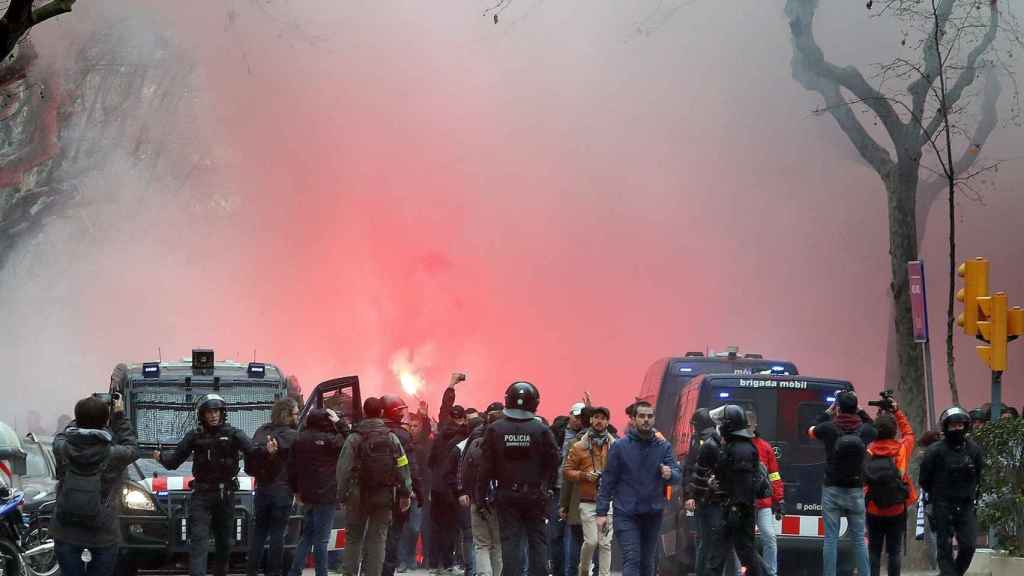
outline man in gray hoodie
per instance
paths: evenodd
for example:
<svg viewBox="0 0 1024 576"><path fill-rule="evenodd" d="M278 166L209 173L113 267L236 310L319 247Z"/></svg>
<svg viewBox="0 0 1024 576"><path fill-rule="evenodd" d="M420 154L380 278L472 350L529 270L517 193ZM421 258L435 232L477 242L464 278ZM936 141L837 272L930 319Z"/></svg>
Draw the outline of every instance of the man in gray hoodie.
<svg viewBox="0 0 1024 576"><path fill-rule="evenodd" d="M49 526L49 534L54 539L55 551L62 574L66 576L107 576L113 573L118 558L118 545L121 541L118 518L121 499L121 477L125 468L138 458L136 439L126 418L121 400L116 400L112 407L102 400L91 396L76 402L75 419L68 428L55 436L53 447L58 482L56 508Z"/></svg>
<svg viewBox="0 0 1024 576"><path fill-rule="evenodd" d="M342 573L346 576L357 576L360 572L360 559L364 556L362 548L366 548L362 574L378 576L382 572L387 534L392 518L392 509L396 501L403 512L409 509L412 486L408 459L397 436L389 430L382 418L383 404L379 399L370 397L364 401L363 408L365 419L358 423L344 443L337 465L337 485L339 501L346 505L347 517L346 546Z"/></svg>

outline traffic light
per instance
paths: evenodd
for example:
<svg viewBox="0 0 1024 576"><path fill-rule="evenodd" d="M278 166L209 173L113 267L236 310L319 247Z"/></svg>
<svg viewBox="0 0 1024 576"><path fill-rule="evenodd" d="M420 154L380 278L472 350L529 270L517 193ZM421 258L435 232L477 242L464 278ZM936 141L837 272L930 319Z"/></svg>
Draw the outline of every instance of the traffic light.
<svg viewBox="0 0 1024 576"><path fill-rule="evenodd" d="M1001 372L1007 370L1008 313L1008 299L1005 292L998 292L990 296L983 296L976 299L980 314L976 323L979 334L988 344L976 346L979 355L993 372Z"/></svg>
<svg viewBox="0 0 1024 576"><path fill-rule="evenodd" d="M1008 341L1012 341L1018 337L1024 335L1024 310L1019 306L1017 306L1008 311L1007 326Z"/></svg>
<svg viewBox="0 0 1024 576"><path fill-rule="evenodd" d="M958 268L958 275L964 278L964 286L956 293L956 299L964 304L964 310L957 318L957 324L963 328L965 334L972 336L978 336L978 298L988 296L989 261L982 257L978 257L973 260L964 261Z"/></svg>

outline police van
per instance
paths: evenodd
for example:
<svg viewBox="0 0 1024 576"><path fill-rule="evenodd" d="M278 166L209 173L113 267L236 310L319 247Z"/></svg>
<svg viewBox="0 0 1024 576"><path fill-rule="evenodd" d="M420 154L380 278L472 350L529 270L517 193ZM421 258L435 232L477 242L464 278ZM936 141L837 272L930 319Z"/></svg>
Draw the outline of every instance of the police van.
<svg viewBox="0 0 1024 576"><path fill-rule="evenodd" d="M786 574L818 574L821 569L821 546L824 534L820 503L825 467L825 452L821 443L808 437L807 430L832 402L839 391L852 388L850 382L799 375L793 363L731 353L709 356L693 353L684 357L659 360L649 371L641 391L641 398L655 404L656 428L672 442L678 461L684 462L691 440L691 417L698 408L713 409L726 404L736 404L757 414L759 435L773 446L784 485L784 518L776 523L778 539L780 573L784 564ZM659 563L659 574L676 576L694 571L694 527L691 513L685 512L681 495L676 491L663 523ZM850 555L842 548L840 556L840 573L848 572ZM841 533L845 533L847 522L841 521Z"/></svg>
<svg viewBox="0 0 1024 576"><path fill-rule="evenodd" d="M131 576L139 572L158 573L188 571L190 529L189 518L192 460L188 460L175 470L168 470L150 456L153 450L166 450L177 444L197 423L195 408L198 400L211 392L220 395L227 405L227 422L252 437L259 426L270 422L273 403L289 394L284 373L274 364L253 362L245 364L228 361L214 361L213 350L194 350L191 359L128 365L127 376L119 382L112 382L110 392L123 396L126 415L137 437L141 457L127 469L122 496L121 530L123 538L117 570L119 574ZM235 512L231 543L230 572L244 571L254 519L254 479L239 471L235 496ZM332 407L353 423L361 417L358 378L352 376L321 383L303 408L302 423L312 407ZM297 508L292 508L285 537L285 559L288 563L301 534L302 516Z"/></svg>

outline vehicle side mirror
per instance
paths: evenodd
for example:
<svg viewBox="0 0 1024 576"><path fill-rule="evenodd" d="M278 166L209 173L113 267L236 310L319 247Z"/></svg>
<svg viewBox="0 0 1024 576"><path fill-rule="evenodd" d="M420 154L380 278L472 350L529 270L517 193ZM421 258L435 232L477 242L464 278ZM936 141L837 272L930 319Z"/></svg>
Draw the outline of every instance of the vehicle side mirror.
<svg viewBox="0 0 1024 576"><path fill-rule="evenodd" d="M0 450L0 460L5 460L10 462L13 475L21 476L25 475L27 470L27 456L26 452L19 448L15 447L2 447Z"/></svg>

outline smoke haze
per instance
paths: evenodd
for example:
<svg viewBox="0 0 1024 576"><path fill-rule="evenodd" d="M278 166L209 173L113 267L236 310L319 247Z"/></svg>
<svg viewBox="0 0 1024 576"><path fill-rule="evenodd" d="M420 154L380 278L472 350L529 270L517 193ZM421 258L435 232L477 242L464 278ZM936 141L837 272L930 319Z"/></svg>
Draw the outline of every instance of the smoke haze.
<svg viewBox="0 0 1024 576"><path fill-rule="evenodd" d="M564 414L586 389L620 421L648 366L660 356L738 345L741 350L794 361L807 374L848 379L871 395L883 387L889 300L889 266L885 190L830 118L811 114L821 103L790 78L790 42L781 2L512 2L495 25L485 2L331 2L324 0L118 1L77 4L73 13L32 33L42 59L57 70L72 69L81 39L112 28L122 31L118 54L167 66L183 80L175 107L160 108L142 85L130 131L167 158L154 175L122 139L113 139L93 174L79 180L80 198L22 244L0 274L0 314L6 319L0 354L20 397L52 419L85 393L103 388L115 363L185 356L192 347L213 346L219 358L268 360L297 375L306 389L327 378L357 372L369 394L401 391L399 372L414 370L434 411L451 370L468 372L458 402L482 408L515 379L533 380L542 390L541 414ZM960 201L959 258L986 255L992 260L992 287L1009 291L1011 304L1024 304L1024 248L1011 234L1024 212L1024 162L1003 164L982 202ZM817 34L832 61L862 65L891 57L900 35L892 26L869 18L861 3L830 3L819 11ZM949 402L945 380L946 216L943 199L930 215L922 255L927 265L938 407ZM988 396L987 376L968 339L957 335L961 399L972 408ZM1003 390L1010 404L1023 404L1024 347L1012 347ZM998 129L984 151L993 159L1011 157L1024 148L1019 127ZM13 419L15 405L4 402L0 418Z"/></svg>

